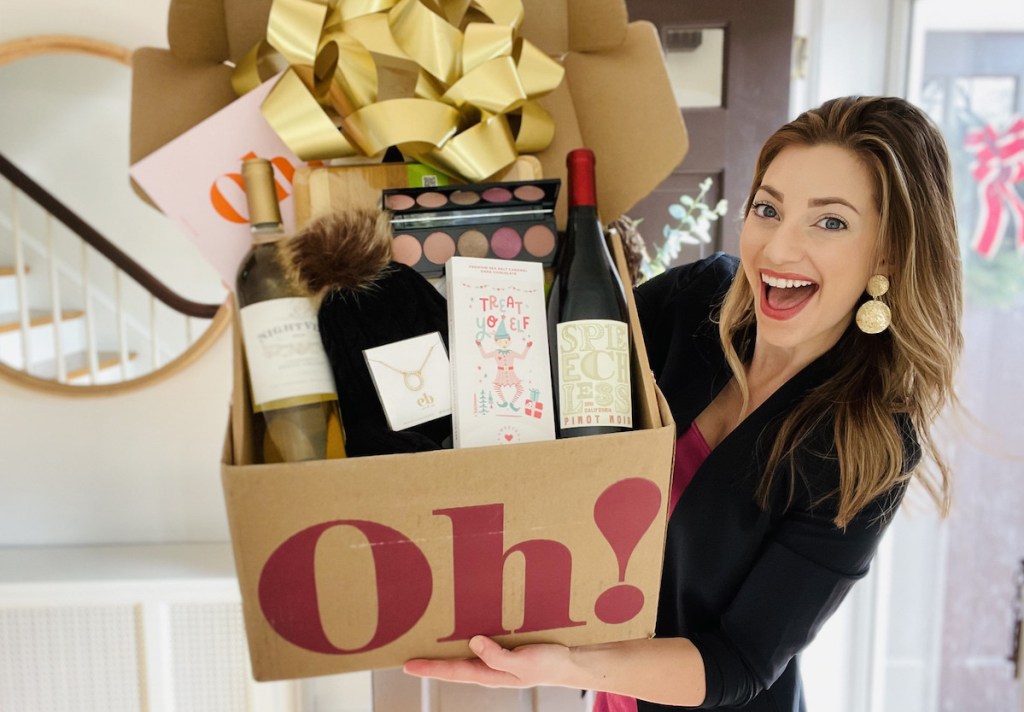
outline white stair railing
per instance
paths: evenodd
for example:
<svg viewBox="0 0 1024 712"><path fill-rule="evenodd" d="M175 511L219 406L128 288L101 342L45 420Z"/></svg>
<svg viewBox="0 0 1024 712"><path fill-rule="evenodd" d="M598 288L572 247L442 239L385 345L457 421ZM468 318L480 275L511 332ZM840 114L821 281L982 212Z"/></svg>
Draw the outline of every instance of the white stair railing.
<svg viewBox="0 0 1024 712"><path fill-rule="evenodd" d="M10 237L7 248L0 240L0 266L13 261L13 276L0 279L15 279L14 305L0 303L0 312L16 314L17 326L0 337L20 339L20 362L0 363L0 367L13 368L26 374L70 385L95 385L129 381L157 371L188 351L210 331L210 319L226 322L227 312L222 305L199 304L177 296L0 155L0 170L9 188L8 210L0 212L0 237L5 229ZM82 240L77 259L61 253L57 230ZM207 326L196 339L193 326L196 319ZM101 263L110 265L110 276L101 278ZM96 264L91 252L98 252L104 260ZM172 318L159 318L163 308ZM38 333L49 327L48 339ZM29 205L38 212L24 212Z"/></svg>

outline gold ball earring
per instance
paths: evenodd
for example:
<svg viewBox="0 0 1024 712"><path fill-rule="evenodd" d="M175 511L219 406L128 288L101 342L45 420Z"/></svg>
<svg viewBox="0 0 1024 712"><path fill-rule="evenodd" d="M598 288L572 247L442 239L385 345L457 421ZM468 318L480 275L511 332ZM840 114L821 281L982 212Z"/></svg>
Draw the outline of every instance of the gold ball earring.
<svg viewBox="0 0 1024 712"><path fill-rule="evenodd" d="M877 334L886 330L892 322L891 309L879 299L889 290L889 281L884 275L875 274L868 281L866 292L873 298L860 306L856 314L856 322L861 331L868 334Z"/></svg>

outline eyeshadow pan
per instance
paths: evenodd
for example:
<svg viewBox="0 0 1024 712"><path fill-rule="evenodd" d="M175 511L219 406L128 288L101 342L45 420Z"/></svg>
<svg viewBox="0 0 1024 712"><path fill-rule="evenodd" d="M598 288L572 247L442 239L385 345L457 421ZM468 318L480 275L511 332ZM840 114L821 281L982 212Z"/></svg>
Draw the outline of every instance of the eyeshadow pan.
<svg viewBox="0 0 1024 712"><path fill-rule="evenodd" d="M514 192L515 197L520 200L533 202L543 199L545 192L541 187L531 184L525 184L516 188Z"/></svg>
<svg viewBox="0 0 1024 712"><path fill-rule="evenodd" d="M392 258L396 261L409 266L415 266L422 254L422 248L420 242L413 235L403 234L395 237L392 242Z"/></svg>
<svg viewBox="0 0 1024 712"><path fill-rule="evenodd" d="M506 202L512 199L512 192L506 188L497 186L486 189L482 194L483 199L488 202L495 203Z"/></svg>
<svg viewBox="0 0 1024 712"><path fill-rule="evenodd" d="M486 257L489 249L487 236L478 230L472 229L466 231L459 237L458 244L458 251L460 255L472 257Z"/></svg>
<svg viewBox="0 0 1024 712"><path fill-rule="evenodd" d="M522 248L522 240L518 232L510 227L504 226L495 230L491 238L491 249L497 257L504 259L513 259L518 255Z"/></svg>
<svg viewBox="0 0 1024 712"><path fill-rule="evenodd" d="M447 203L447 199L442 193L433 191L420 194L415 201L418 204L423 207L430 208L439 208Z"/></svg>
<svg viewBox="0 0 1024 712"><path fill-rule="evenodd" d="M532 255L539 258L547 256L554 250L555 244L555 235L547 225L536 224L529 227L525 232L523 238L525 249Z"/></svg>
<svg viewBox="0 0 1024 712"><path fill-rule="evenodd" d="M481 199L479 193L472 191L460 190L451 194L450 197L451 202L460 205L472 205L477 203Z"/></svg>
<svg viewBox="0 0 1024 712"><path fill-rule="evenodd" d="M411 196L404 194L394 194L387 197L386 206L389 210L401 211L406 210L414 206L416 202Z"/></svg>
<svg viewBox="0 0 1024 712"><path fill-rule="evenodd" d="M451 257L455 254L455 242L447 233L439 231L428 235L423 244L423 250L426 257L433 263L438 265L442 265Z"/></svg>

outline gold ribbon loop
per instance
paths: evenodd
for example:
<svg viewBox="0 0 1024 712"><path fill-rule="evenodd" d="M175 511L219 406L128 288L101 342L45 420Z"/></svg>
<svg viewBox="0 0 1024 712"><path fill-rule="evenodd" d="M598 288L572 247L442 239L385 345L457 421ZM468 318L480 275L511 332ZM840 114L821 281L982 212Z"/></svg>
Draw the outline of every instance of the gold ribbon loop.
<svg viewBox="0 0 1024 712"><path fill-rule="evenodd" d="M357 155L358 153L323 111L303 80L299 77L297 68L293 67L282 75L260 107L264 117L285 143L303 160L308 161Z"/></svg>
<svg viewBox="0 0 1024 712"><path fill-rule="evenodd" d="M252 47L237 64L231 76L232 88L240 96L257 87L275 75L288 68L288 63L266 40L262 40Z"/></svg>
<svg viewBox="0 0 1024 712"><path fill-rule="evenodd" d="M511 28L503 26L477 22L469 24L465 29L462 62L462 68L463 74L468 74L481 65L495 58L512 55L514 47L514 34Z"/></svg>
<svg viewBox="0 0 1024 712"><path fill-rule="evenodd" d="M561 64L554 60L530 42L524 39L521 44L517 67L521 81L527 94L531 98L538 98L551 92L560 84L564 77L565 70Z"/></svg>
<svg viewBox="0 0 1024 712"><path fill-rule="evenodd" d="M452 25L456 27L462 27L464 19L472 4L473 0L433 0L437 3L441 15Z"/></svg>
<svg viewBox="0 0 1024 712"><path fill-rule="evenodd" d="M522 23L524 16L524 10L521 0L474 0L473 4L495 24L508 26L518 30Z"/></svg>
<svg viewBox="0 0 1024 712"><path fill-rule="evenodd" d="M318 56L318 65L315 70L318 80L317 95L323 96L329 93L336 97L343 97L343 101L334 100L330 102L342 116L377 100L378 92L378 71L373 55L359 42L344 32L337 32L328 36L328 41ZM335 47L333 65L329 69L319 67L319 61L329 56L327 48ZM319 81L328 81L336 85L323 91L319 85Z"/></svg>
<svg viewBox="0 0 1024 712"><path fill-rule="evenodd" d="M483 120L455 136L440 149L415 155L416 160L435 168L449 175L460 176L472 176L474 180L480 181L492 176L515 161L517 156L512 135L505 115L497 115Z"/></svg>
<svg viewBox="0 0 1024 712"><path fill-rule="evenodd" d="M342 21L346 22L355 18L373 14L389 10L397 3L397 0L345 0L336 6Z"/></svg>
<svg viewBox="0 0 1024 712"><path fill-rule="evenodd" d="M554 121L550 114L539 103L531 101L526 103L521 107L519 116L520 120L515 142L516 149L522 153L532 153L541 151L549 146L554 136Z"/></svg>
<svg viewBox="0 0 1024 712"><path fill-rule="evenodd" d="M496 114L507 112L515 108L527 98L519 79L512 57L500 57L489 61L464 76L449 89L442 98L449 101L459 108L470 104L484 111Z"/></svg>
<svg viewBox="0 0 1024 712"><path fill-rule="evenodd" d="M272 4L268 20L267 41L292 64L314 65L320 45L320 39L329 9L326 1L310 0L275 0Z"/></svg>
<svg viewBox="0 0 1024 712"><path fill-rule="evenodd" d="M371 53L408 59L412 60L395 41L391 31L387 12L359 17L345 22L343 28L346 33L365 47Z"/></svg>
<svg viewBox="0 0 1024 712"><path fill-rule="evenodd" d="M422 68L443 83L450 84L456 79L458 68L458 61L462 48L462 33L417 0L401 0L388 14L391 30L395 40L405 53L419 63Z"/></svg>
<svg viewBox="0 0 1024 712"><path fill-rule="evenodd" d="M346 118L344 125L350 140L361 148L366 156L375 156L393 145L408 143L424 143L440 147L456 133L459 115L454 108L446 104L422 99L408 98L378 102L365 107Z"/></svg>

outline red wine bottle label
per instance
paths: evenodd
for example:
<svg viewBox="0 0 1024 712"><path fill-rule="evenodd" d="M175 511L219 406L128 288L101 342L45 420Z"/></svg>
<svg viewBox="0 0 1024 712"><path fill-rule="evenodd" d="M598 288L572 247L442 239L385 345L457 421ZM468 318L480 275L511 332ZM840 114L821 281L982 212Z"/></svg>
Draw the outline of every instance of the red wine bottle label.
<svg viewBox="0 0 1024 712"><path fill-rule="evenodd" d="M558 410L559 427L563 430L586 427L632 427L632 410L628 326L619 320L595 320L565 321L556 325L557 358Z"/></svg>
<svg viewBox="0 0 1024 712"><path fill-rule="evenodd" d="M332 372L320 338L316 311L311 301L303 296L273 299L248 305L240 310L241 328L253 395L253 408L256 412L306 403L333 400L337 398Z"/></svg>

